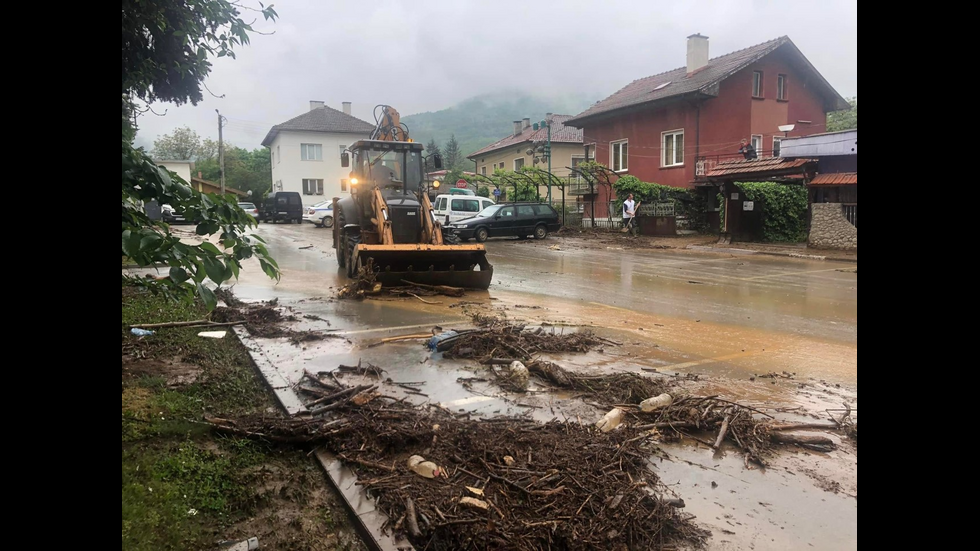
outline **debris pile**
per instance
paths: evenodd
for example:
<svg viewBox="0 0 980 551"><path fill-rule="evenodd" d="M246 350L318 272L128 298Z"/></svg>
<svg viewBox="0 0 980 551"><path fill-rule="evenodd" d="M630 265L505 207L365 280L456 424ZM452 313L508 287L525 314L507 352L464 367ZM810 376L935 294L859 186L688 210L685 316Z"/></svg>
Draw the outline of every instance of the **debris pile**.
<svg viewBox="0 0 980 551"><path fill-rule="evenodd" d="M662 548L669 545L701 545L708 535L677 508L683 506L647 467L646 435L628 427L606 433L572 422L539 423L509 418L466 420L433 405L428 412L404 404L373 401L361 407L344 406L344 418L326 423L321 419L261 420L211 420L216 430L282 442L321 443L353 468L363 486L389 518L389 529L405 533L418 549L464 549L473 546L517 550ZM437 467L418 474L421 458Z"/></svg>
<svg viewBox="0 0 980 551"><path fill-rule="evenodd" d="M338 292L338 298L343 299L353 298L358 299L362 299L369 295L375 295L381 292L382 284L376 280L376 273L373 267L373 258L369 258L367 264L359 268L357 275L352 282L342 287Z"/></svg>
<svg viewBox="0 0 980 551"><path fill-rule="evenodd" d="M298 331L282 327L282 323L300 321L297 317L290 314L284 315L279 311L277 299L255 304L248 304L234 298L228 290L222 300L227 304L238 304L236 307L229 306L216 308L210 318L216 322L226 323L231 322L242 322L252 336L263 338L275 338L286 337L295 345L299 346L303 342L319 340L334 336L323 332L308 330Z"/></svg>
<svg viewBox="0 0 980 551"><path fill-rule="evenodd" d="M530 362L527 366L530 372L561 388L579 391L584 394L608 404L637 404L650 397L658 395L668 390L668 384L663 380L653 379L633 373L618 373L607 375L587 375L571 372L554 363L540 360Z"/></svg>
<svg viewBox="0 0 980 551"><path fill-rule="evenodd" d="M443 352L445 358L465 358L486 360L504 355L512 360L529 361L533 354L545 352L578 352L583 353L612 341L599 337L588 331L579 332L557 333L554 329L547 331L540 327L535 330L526 330L524 325L504 325L491 321L489 326L481 329L466 331L460 331L458 335L444 340L438 344L437 350Z"/></svg>

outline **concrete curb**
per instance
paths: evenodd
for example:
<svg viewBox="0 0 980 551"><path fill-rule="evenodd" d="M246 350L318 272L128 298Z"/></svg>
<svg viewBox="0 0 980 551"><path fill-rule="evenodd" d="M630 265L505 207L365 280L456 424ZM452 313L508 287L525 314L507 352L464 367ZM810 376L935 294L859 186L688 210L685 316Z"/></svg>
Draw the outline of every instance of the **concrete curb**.
<svg viewBox="0 0 980 551"><path fill-rule="evenodd" d="M367 547L373 551L414 551L414 547L404 537L397 537L380 529L389 520L385 514L374 506L374 500L368 497L361 487L356 485L357 476L338 459L321 448L315 454L316 459L329 482L338 493L355 530ZM287 380L278 371L270 359L266 356L247 330L241 326L233 326L234 332L248 352L254 366L267 386L274 394L281 408L290 417L302 414L308 414L308 410Z"/></svg>

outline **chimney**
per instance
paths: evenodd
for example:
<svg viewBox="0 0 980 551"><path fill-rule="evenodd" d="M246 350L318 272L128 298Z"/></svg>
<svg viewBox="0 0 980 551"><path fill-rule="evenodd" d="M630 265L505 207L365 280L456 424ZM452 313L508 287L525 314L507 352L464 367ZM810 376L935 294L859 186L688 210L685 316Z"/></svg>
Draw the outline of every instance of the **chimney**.
<svg viewBox="0 0 980 551"><path fill-rule="evenodd" d="M351 102L343 102L342 105L342 110L344 114L350 115L351 113Z"/></svg>
<svg viewBox="0 0 980 551"><path fill-rule="evenodd" d="M687 36L687 74L690 74L699 69L707 65L709 60L708 43L708 37L702 35L699 33Z"/></svg>
<svg viewBox="0 0 980 551"><path fill-rule="evenodd" d="M310 103L310 110L312 111L319 108L323 108L324 107L324 103L323 101L319 101L311 100Z"/></svg>
<svg viewBox="0 0 980 551"><path fill-rule="evenodd" d="M530 118L523 118L522 121L522 129L526 129L530 127Z"/></svg>
<svg viewBox="0 0 980 551"><path fill-rule="evenodd" d="M520 120L517 120L513 122L514 135L516 136L521 134L523 129L522 128L522 121Z"/></svg>

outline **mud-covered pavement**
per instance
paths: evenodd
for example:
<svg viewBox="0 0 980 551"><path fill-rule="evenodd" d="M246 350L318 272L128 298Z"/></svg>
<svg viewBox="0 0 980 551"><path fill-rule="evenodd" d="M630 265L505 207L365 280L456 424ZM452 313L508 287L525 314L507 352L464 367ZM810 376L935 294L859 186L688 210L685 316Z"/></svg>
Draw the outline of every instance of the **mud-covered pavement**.
<svg viewBox="0 0 980 551"><path fill-rule="evenodd" d="M627 243L589 244L573 238L554 237L541 241L491 241L486 244L496 274L489 292L468 292L464 298L426 297L433 305L411 298L342 301L332 298L345 281L333 257L329 232L306 225L262 225L258 229L283 271L278 285L247 265L233 293L244 302L277 299L300 319L293 328L328 331L333 337L296 346L285 339L255 339L252 353L264 356L290 385L298 383L305 371L327 371L362 360L383 367L394 381L426 381L417 394L386 386L385 392L418 403L429 401L482 415L526 415L544 422L555 417L593 423L604 411L569 394L534 392L520 395L504 392L490 382L459 382L482 375L484 368L471 361L450 361L422 347L419 339L373 346L384 337L429 331L434 325L448 330L472 327L470 315L479 311L557 331L588 327L603 337L621 343L583 354L555 354L550 358L571 370L628 371L677 379L693 393L718 395L757 407L786 420L827 419L826 409L841 408L844 401L856 410L857 358L857 280L854 264L679 250L639 250ZM766 470L746 469L742 456L693 441L664 447L670 459L651 458L653 468L684 501L699 523L713 532L709 549L857 548L857 492L856 445L844 440L835 452L822 453L787 447Z"/></svg>

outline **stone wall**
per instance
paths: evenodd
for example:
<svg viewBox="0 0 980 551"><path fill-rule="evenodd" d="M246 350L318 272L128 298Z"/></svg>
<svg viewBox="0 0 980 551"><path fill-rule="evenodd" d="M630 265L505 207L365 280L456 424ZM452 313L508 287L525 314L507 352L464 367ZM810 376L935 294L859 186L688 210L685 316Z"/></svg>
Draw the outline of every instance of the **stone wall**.
<svg viewBox="0 0 980 551"><path fill-rule="evenodd" d="M811 246L833 249L857 250L857 228L850 223L844 216L841 203L812 203L811 223L808 241Z"/></svg>

